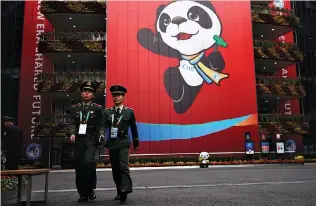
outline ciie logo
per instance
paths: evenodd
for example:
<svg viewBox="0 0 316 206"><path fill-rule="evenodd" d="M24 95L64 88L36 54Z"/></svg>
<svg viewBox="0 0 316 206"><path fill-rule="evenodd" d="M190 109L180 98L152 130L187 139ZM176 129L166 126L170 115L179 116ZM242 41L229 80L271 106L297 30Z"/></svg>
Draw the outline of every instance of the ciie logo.
<svg viewBox="0 0 316 206"><path fill-rule="evenodd" d="M284 7L284 0L274 0L274 6L280 9L283 9Z"/></svg>
<svg viewBox="0 0 316 206"><path fill-rule="evenodd" d="M42 149L40 145L35 143L30 144L27 148L26 151L26 153L27 157L31 160L35 160L39 159L42 153Z"/></svg>
<svg viewBox="0 0 316 206"><path fill-rule="evenodd" d="M289 151L294 151L295 153L296 149L296 144L294 140L287 140L285 146L286 150Z"/></svg>

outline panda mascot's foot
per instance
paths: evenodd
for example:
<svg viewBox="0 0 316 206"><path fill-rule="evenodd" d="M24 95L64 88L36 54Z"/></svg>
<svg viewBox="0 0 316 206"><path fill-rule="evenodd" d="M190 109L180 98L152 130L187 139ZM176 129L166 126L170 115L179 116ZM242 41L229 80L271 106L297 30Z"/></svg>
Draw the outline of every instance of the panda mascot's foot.
<svg viewBox="0 0 316 206"><path fill-rule="evenodd" d="M200 167L201 168L208 168L208 164L202 164L201 162Z"/></svg>

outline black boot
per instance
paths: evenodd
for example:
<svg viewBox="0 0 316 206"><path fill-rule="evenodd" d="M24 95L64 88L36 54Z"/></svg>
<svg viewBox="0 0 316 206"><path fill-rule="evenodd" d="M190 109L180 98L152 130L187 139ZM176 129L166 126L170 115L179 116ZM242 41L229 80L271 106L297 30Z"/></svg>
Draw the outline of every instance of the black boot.
<svg viewBox="0 0 316 206"><path fill-rule="evenodd" d="M117 194L114 199L115 200L120 200L120 191L121 190L117 189Z"/></svg>
<svg viewBox="0 0 316 206"><path fill-rule="evenodd" d="M88 197L86 196L80 196L80 199L79 197L78 202L87 202L88 201Z"/></svg>
<svg viewBox="0 0 316 206"><path fill-rule="evenodd" d="M90 192L89 197L90 200L92 200L96 199L96 195L94 191L92 189L92 192Z"/></svg>
<svg viewBox="0 0 316 206"><path fill-rule="evenodd" d="M120 204L126 204L127 203L126 198L127 200L127 192L125 191L121 191L120 196Z"/></svg>

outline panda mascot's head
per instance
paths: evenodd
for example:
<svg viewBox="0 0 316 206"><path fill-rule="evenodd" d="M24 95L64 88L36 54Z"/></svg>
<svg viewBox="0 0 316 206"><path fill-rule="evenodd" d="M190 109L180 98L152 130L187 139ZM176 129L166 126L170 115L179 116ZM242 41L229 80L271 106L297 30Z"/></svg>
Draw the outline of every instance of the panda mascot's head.
<svg viewBox="0 0 316 206"><path fill-rule="evenodd" d="M164 43L184 55L194 55L214 46L215 42L213 38L214 35L221 36L222 26L219 18L216 13L214 8L209 1L198 1L183 0L172 2L165 6L163 5L158 8L157 13L156 29Z"/></svg>
<svg viewBox="0 0 316 206"><path fill-rule="evenodd" d="M209 157L210 157L208 152L201 152L199 156L199 161L203 164L207 164L209 161Z"/></svg>

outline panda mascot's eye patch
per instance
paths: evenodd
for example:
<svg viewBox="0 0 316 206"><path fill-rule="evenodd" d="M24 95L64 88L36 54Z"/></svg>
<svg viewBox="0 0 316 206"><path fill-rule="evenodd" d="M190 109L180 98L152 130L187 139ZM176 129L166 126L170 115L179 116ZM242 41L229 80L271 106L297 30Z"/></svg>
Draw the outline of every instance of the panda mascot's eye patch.
<svg viewBox="0 0 316 206"><path fill-rule="evenodd" d="M207 29L213 28L212 27L212 21L210 17L206 11L200 7L196 6L192 6L188 11L187 14L188 19L197 22L202 28Z"/></svg>
<svg viewBox="0 0 316 206"><path fill-rule="evenodd" d="M166 32L166 29L169 24L170 24L171 20L170 16L168 14L164 13L162 14L161 15L159 21L159 27L162 32Z"/></svg>

